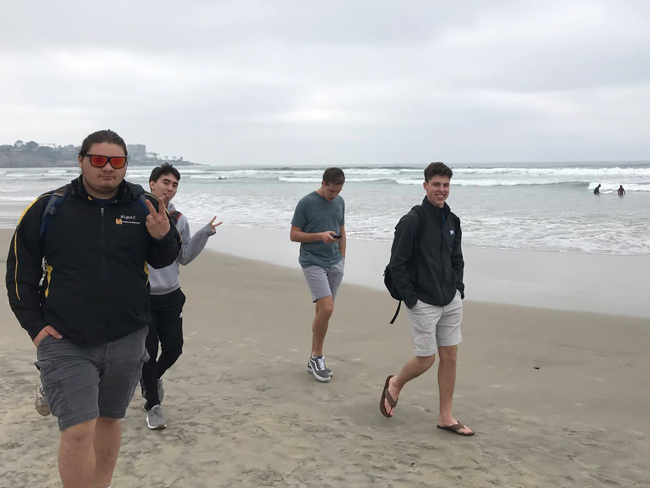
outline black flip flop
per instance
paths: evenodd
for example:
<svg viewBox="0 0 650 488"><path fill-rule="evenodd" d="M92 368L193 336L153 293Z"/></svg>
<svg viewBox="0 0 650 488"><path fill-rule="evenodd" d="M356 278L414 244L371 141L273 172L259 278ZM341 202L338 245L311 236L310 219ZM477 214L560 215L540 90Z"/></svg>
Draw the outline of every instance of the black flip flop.
<svg viewBox="0 0 650 488"><path fill-rule="evenodd" d="M465 436L473 436L474 432L473 431L469 433L463 433L459 431L467 426L458 421L457 424L448 426L443 426L437 425L437 428L449 431L458 435Z"/></svg>
<svg viewBox="0 0 650 488"><path fill-rule="evenodd" d="M380 411L385 418L390 418L394 415L388 413L385 407L384 401L388 400L389 405L393 408L397 405L397 400L394 400L388 391L389 384L390 380L394 375L389 375L386 379L384 387L382 393L380 401Z"/></svg>

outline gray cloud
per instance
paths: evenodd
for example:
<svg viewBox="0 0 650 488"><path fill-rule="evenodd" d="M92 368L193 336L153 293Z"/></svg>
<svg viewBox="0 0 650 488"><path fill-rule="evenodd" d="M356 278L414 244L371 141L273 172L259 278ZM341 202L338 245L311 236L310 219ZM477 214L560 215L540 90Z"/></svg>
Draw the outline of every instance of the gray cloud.
<svg viewBox="0 0 650 488"><path fill-rule="evenodd" d="M391 2L381 0L317 2L245 0L238 2L188 1L180 3L163 0L77 6L39 1L3 4L4 29L0 30L0 115L0 143L29 138L40 142L77 143L93 129L111 127L131 142L144 142L156 152L214 164L376 163L401 164L440 159L452 162L552 160L647 159L650 149L648 103L650 99L649 21L650 6L647 2L581 1L516 2L502 1Z"/></svg>

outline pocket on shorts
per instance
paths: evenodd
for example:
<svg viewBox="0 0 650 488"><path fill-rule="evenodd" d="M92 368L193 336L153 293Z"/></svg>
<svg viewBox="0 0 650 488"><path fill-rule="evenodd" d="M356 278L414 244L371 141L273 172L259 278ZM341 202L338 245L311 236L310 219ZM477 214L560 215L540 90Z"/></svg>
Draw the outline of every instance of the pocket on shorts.
<svg viewBox="0 0 650 488"><path fill-rule="evenodd" d="M142 369L145 362L149 361L150 357L145 346L142 357L137 365L136 370L130 389L128 396L128 399L126 403L126 407L127 409L134 395L137 386L141 379L142 375Z"/></svg>
<svg viewBox="0 0 650 488"><path fill-rule="evenodd" d="M46 335L39 343L37 347L37 349L42 348L40 347L44 345L44 343L49 342L49 339L54 339L54 337L50 335Z"/></svg>
<svg viewBox="0 0 650 488"><path fill-rule="evenodd" d="M47 400L50 405L52 413L56 418L69 413L72 409L70 402L60 377L61 372L54 361L50 360L39 360L34 363L39 370L41 375L41 381Z"/></svg>

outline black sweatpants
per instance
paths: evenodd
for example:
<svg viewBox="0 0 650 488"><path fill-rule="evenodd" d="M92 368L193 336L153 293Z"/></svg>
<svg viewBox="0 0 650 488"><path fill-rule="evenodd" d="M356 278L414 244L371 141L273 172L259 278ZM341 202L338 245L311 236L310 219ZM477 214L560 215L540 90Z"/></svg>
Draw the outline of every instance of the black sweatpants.
<svg viewBox="0 0 650 488"><path fill-rule="evenodd" d="M146 395L146 404L144 408L148 409L160 403L158 394L157 381L175 363L182 353L183 340L182 319L182 309L186 299L180 288L170 293L163 295L150 295L150 304L151 320L146 341L146 346L150 359L144 365L142 371L142 379ZM158 358L158 345L160 341L161 353Z"/></svg>

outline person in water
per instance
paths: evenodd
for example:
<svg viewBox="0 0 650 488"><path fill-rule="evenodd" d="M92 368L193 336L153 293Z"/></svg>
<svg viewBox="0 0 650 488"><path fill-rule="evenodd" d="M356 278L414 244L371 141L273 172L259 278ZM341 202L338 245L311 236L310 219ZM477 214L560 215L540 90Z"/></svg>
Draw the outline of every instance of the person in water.
<svg viewBox="0 0 650 488"><path fill-rule="evenodd" d="M618 191L618 195L620 196L624 196L626 194L625 190L622 185L620 185Z"/></svg>
<svg viewBox="0 0 650 488"><path fill-rule="evenodd" d="M595 195L599 195L600 194L600 190L601 184L598 184L596 188L595 188L593 192Z"/></svg>

